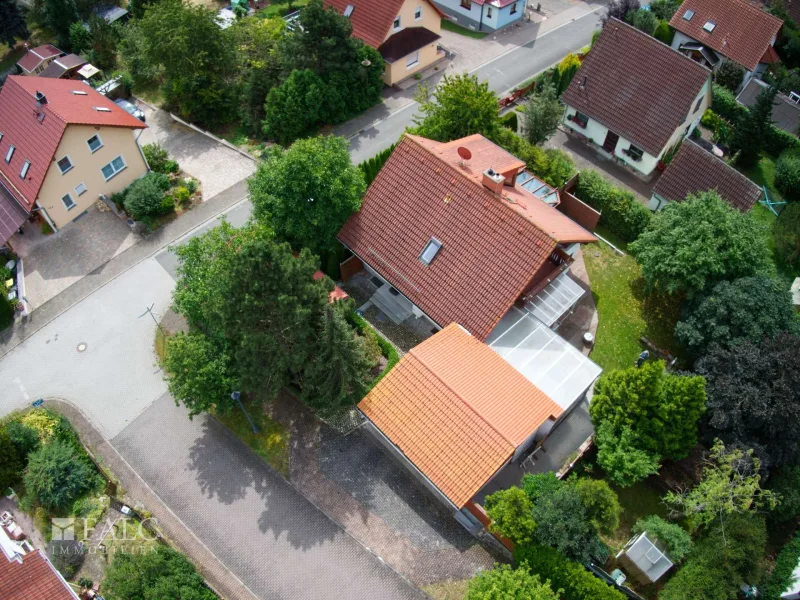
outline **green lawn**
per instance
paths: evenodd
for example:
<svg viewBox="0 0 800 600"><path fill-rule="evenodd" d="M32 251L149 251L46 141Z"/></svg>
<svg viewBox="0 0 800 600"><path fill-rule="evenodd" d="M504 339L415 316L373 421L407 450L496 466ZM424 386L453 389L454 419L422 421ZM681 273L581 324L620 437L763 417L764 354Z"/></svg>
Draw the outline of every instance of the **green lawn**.
<svg viewBox="0 0 800 600"><path fill-rule="evenodd" d="M435 600L463 600L466 594L470 579L463 580L451 581L449 580L421 587L425 593Z"/></svg>
<svg viewBox="0 0 800 600"><path fill-rule="evenodd" d="M677 301L646 294L639 266L631 255L618 256L606 243L599 243L585 246L583 253L599 318L596 340L590 358L606 370L631 367L642 349L639 339L642 335L656 343L658 347L679 355L680 348L674 339L673 333L679 314ZM625 245L601 227L597 232L625 252Z"/></svg>
<svg viewBox="0 0 800 600"><path fill-rule="evenodd" d="M238 406L234 406L227 414L213 414L216 418L285 478L289 477L289 452L288 448L289 432L280 424L272 419L265 413L263 404L258 402L244 401L244 406L250 417L255 423L259 431L258 435L254 434L246 418Z"/></svg>
<svg viewBox="0 0 800 600"><path fill-rule="evenodd" d="M256 14L259 18L269 18L277 16L282 17L308 5L308 0L292 0L291 5L292 5L291 9L285 4L271 4L263 9L259 10Z"/></svg>
<svg viewBox="0 0 800 600"><path fill-rule="evenodd" d="M441 28L447 31L473 38L474 39L482 39L488 35L486 32L480 32L471 30L463 27L446 19L442 19Z"/></svg>
<svg viewBox="0 0 800 600"><path fill-rule="evenodd" d="M760 186L766 187L769 196L772 201L779 201L783 198L774 185L774 177L775 163L774 159L766 155L762 155L761 159L754 167L744 170L743 173L755 183Z"/></svg>

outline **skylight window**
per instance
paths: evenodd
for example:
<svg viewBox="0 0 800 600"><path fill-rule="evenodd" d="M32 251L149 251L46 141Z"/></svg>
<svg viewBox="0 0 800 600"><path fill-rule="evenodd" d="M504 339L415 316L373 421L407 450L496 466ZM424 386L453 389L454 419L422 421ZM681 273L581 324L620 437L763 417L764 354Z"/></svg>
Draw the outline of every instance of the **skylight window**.
<svg viewBox="0 0 800 600"><path fill-rule="evenodd" d="M8 150L6 155L5 160L9 164L11 160L16 149L14 145L11 145Z"/></svg>
<svg viewBox="0 0 800 600"><path fill-rule="evenodd" d="M25 179L31 165L31 162L28 160L26 160L23 165L19 174L21 179Z"/></svg>
<svg viewBox="0 0 800 600"><path fill-rule="evenodd" d="M71 93L74 95L79 95L86 96L88 92L76 90L72 90Z"/></svg>
<svg viewBox="0 0 800 600"><path fill-rule="evenodd" d="M704 24L703 29L704 31L709 32L709 33L713 31L716 25L715 21L709 20Z"/></svg>
<svg viewBox="0 0 800 600"><path fill-rule="evenodd" d="M691 20L695 13L692 9L687 9L683 16L683 20L689 21Z"/></svg>
<svg viewBox="0 0 800 600"><path fill-rule="evenodd" d="M354 10L354 6L349 4L345 7L344 13L343 13L345 17L350 17L352 14Z"/></svg>
<svg viewBox="0 0 800 600"><path fill-rule="evenodd" d="M106 107L96 107L95 105L94 110L95 110L99 112L111 112L111 109Z"/></svg>
<svg viewBox="0 0 800 600"><path fill-rule="evenodd" d="M431 240L427 243L420 256L420 260L423 264L428 265L432 262L435 257L442 246L441 242L435 238L431 238Z"/></svg>

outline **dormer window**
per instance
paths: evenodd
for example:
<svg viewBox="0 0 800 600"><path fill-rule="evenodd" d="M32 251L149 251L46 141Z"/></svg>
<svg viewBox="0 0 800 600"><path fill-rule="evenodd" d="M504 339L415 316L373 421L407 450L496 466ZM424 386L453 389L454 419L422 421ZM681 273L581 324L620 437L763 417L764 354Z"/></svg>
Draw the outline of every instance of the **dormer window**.
<svg viewBox="0 0 800 600"><path fill-rule="evenodd" d="M400 16L397 16L394 21L393 23L393 27L395 31L399 30L401 26L401 20Z"/></svg>
<svg viewBox="0 0 800 600"><path fill-rule="evenodd" d="M687 9L683 16L683 19L690 22L695 13L692 9Z"/></svg>
<svg viewBox="0 0 800 600"><path fill-rule="evenodd" d="M711 33L714 29L716 25L715 21L709 20L704 24L703 29L705 31Z"/></svg>
<svg viewBox="0 0 800 600"><path fill-rule="evenodd" d="M8 150L5 159L6 163L10 163L16 148L15 147L14 145L11 145Z"/></svg>
<svg viewBox="0 0 800 600"><path fill-rule="evenodd" d="M20 178L24 180L28 172L31 165L31 161L27 160L23 163L23 165L20 171Z"/></svg>
<svg viewBox="0 0 800 600"><path fill-rule="evenodd" d="M435 257L442 246L441 242L435 238L431 238L422 251L419 258L422 263L426 265L430 265L430 264Z"/></svg>

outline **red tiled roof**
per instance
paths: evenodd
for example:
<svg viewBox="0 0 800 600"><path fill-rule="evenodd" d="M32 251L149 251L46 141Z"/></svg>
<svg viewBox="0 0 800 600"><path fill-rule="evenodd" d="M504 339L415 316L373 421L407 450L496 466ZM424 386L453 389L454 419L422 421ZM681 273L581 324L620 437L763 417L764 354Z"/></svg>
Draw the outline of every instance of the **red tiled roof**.
<svg viewBox="0 0 800 600"><path fill-rule="evenodd" d="M122 127L140 129L146 125L97 92L89 86L76 81L22 76L9 76L0 93L0 178L15 198L30 211L37 197L64 131L69 124ZM43 106L44 119L40 122L36 114L35 95L37 91L44 93L48 102ZM31 160L31 165L24 180L18 176L25 160ZM16 148L9 165L5 158L11 144ZM108 108L110 112L96 111L94 107ZM73 89L87 94L81 95L72 94Z"/></svg>
<svg viewBox="0 0 800 600"><path fill-rule="evenodd" d="M435 142L406 134L369 188L359 212L351 216L337 238L438 324L459 323L480 340L484 339L525 289L556 247L556 241L510 204L508 200L490 192L471 173L451 164L435 151ZM432 237L443 245L428 266L418 259Z"/></svg>
<svg viewBox="0 0 800 600"><path fill-rule="evenodd" d="M44 60L53 56L58 56L64 53L63 52L51 44L47 44L28 50L24 56L16 63L25 70L31 72Z"/></svg>
<svg viewBox="0 0 800 600"><path fill-rule="evenodd" d="M563 412L561 408L495 352L454 324L452 324L414 348L378 383L359 405L361 410L383 434L392 441L421 472L459 508L463 507L500 469L524 441L552 416L556 418Z"/></svg>
<svg viewBox="0 0 800 600"><path fill-rule="evenodd" d="M756 184L727 164L690 140L686 140L682 144L678 152L654 187L653 192L666 200L680 202L689 194L710 190L716 190L724 200L734 207L744 212L750 210L762 195L762 190Z"/></svg>
<svg viewBox="0 0 800 600"><path fill-rule="evenodd" d="M711 71L648 35L616 19L610 19L561 98L564 103L587 115L652 155L658 156L677 129L688 116L699 93L710 78Z"/></svg>
<svg viewBox="0 0 800 600"><path fill-rule="evenodd" d="M750 71L754 70L782 26L781 20L741 0L685 0L673 16L670 22L671 27L745 67ZM702 29L709 20L717 24L710 33ZM683 17L687 10L695 11L693 17L687 21Z"/></svg>
<svg viewBox="0 0 800 600"><path fill-rule="evenodd" d="M5 600L78 600L77 596L71 590L47 560L39 549L23 556L21 563L7 560L4 555L0 552L0 599Z"/></svg>
<svg viewBox="0 0 800 600"><path fill-rule="evenodd" d="M367 44L376 49L381 46L389 33L395 19L398 15L405 0L325 0L325 5L333 8L342 15L348 6L354 6L353 11L349 18L353 27L353 36L362 40ZM441 15L441 11L429 0L425 0Z"/></svg>
<svg viewBox="0 0 800 600"><path fill-rule="evenodd" d="M800 0L785 0L784 6L787 13L794 22L800 25Z"/></svg>

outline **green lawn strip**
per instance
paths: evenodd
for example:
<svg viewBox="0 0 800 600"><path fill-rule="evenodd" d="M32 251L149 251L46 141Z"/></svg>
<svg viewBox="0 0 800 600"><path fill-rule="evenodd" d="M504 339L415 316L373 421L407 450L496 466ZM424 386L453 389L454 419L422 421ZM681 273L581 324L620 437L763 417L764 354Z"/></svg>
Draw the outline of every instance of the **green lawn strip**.
<svg viewBox="0 0 800 600"><path fill-rule="evenodd" d="M775 188L774 181L775 160L768 155L762 155L762 157L756 165L748 169L743 170L743 173L757 185L766 187L769 196L772 201L778 201L782 200L782 196L779 191Z"/></svg>
<svg viewBox="0 0 800 600"><path fill-rule="evenodd" d="M292 5L291 9L282 4L272 4L260 10L255 15L260 18L283 17L304 7L308 4L308 0L292 0Z"/></svg>
<svg viewBox="0 0 800 600"><path fill-rule="evenodd" d="M599 318L596 340L590 358L606 370L625 368L633 365L642 348L639 338L644 335L660 348L678 354L680 349L673 336L674 326L678 318L678 302L646 295L639 266L631 255L618 256L606 243L600 243L584 248L584 257ZM625 252L625 245L601 228L598 233Z"/></svg>
<svg viewBox="0 0 800 600"><path fill-rule="evenodd" d="M441 28L448 31L475 39L482 39L488 35L486 32L482 32L474 31L456 24L444 18L441 23Z"/></svg>
<svg viewBox="0 0 800 600"><path fill-rule="evenodd" d="M426 594L435 600L464 600L470 579L465 580L455 580L457 581L448 580L424 586L421 588Z"/></svg>
<svg viewBox="0 0 800 600"><path fill-rule="evenodd" d="M247 419L238 406L234 406L226 414L213 413L216 419L224 425L286 479L289 475L289 452L288 448L289 434L285 428L266 414L262 403L251 401L242 401L248 414L259 430L259 434L254 434Z"/></svg>

